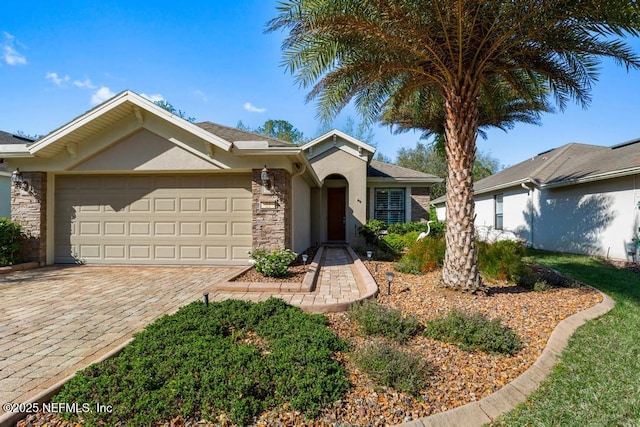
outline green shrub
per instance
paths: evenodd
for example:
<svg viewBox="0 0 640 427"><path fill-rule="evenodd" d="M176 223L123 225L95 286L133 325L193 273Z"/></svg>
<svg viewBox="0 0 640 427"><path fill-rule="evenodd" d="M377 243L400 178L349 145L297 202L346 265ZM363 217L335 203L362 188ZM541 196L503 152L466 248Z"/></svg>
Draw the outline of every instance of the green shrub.
<svg viewBox="0 0 640 427"><path fill-rule="evenodd" d="M256 271L269 277L284 277L287 273L289 264L295 260L297 256L297 254L289 249L280 249L269 252L264 249L257 249L249 253L251 259L252 258L255 262Z"/></svg>
<svg viewBox="0 0 640 427"><path fill-rule="evenodd" d="M417 318L410 316L404 317L399 309L390 309L379 304L374 300L368 300L361 303L354 304L349 308L349 317L356 322L361 332L367 335L376 336L381 336L401 342L405 342L410 338L418 333L422 328Z"/></svg>
<svg viewBox="0 0 640 427"><path fill-rule="evenodd" d="M446 245L444 238L428 236L413 243L409 246L407 251L395 266L396 270L407 273L417 274L433 271L442 267L444 260Z"/></svg>
<svg viewBox="0 0 640 427"><path fill-rule="evenodd" d="M480 350L491 353L504 353L512 355L521 350L523 346L519 337L514 331L502 325L499 318L490 320L483 314L479 312L469 315L453 309L448 315L427 322L424 332L425 336L435 339L456 344L462 349L467 351Z"/></svg>
<svg viewBox="0 0 640 427"><path fill-rule="evenodd" d="M477 241L478 255L478 265L481 272L485 278L500 280L505 280L517 283L522 280L528 274L527 267L522 260L525 254L525 249L520 243L509 240L503 240L492 244L481 241Z"/></svg>
<svg viewBox="0 0 640 427"><path fill-rule="evenodd" d="M378 243L379 237L382 231L386 230L387 227L385 222L375 219L368 219L364 225L359 228L359 234L363 236L367 244L372 245L377 245Z"/></svg>
<svg viewBox="0 0 640 427"><path fill-rule="evenodd" d="M374 343L357 349L352 355L353 361L360 369L376 381L385 386L392 387L396 390L416 395L427 386L426 379L432 373L432 368L424 359L402 351L395 348L386 343Z"/></svg>
<svg viewBox="0 0 640 427"><path fill-rule="evenodd" d="M403 235L394 233L390 233L383 236L381 243L386 251L392 254L400 254L404 250L405 246L405 240Z"/></svg>
<svg viewBox="0 0 640 427"><path fill-rule="evenodd" d="M314 416L320 408L342 398L349 385L345 369L335 358L335 352L347 350L346 343L326 328L326 319L319 315L310 315L277 299L272 298L258 304L231 300L210 304L208 308L201 302L192 303L170 316L163 316L145 329L116 357L88 367L71 379L52 401L111 405L114 412L64 413L64 419L78 421L79 415L87 425L161 425L178 416L215 421L223 414L239 425L249 425L261 412L288 402L293 409Z"/></svg>
<svg viewBox="0 0 640 427"><path fill-rule="evenodd" d="M12 265L18 262L19 240L21 236L21 226L18 224L11 221L7 218L0 218L0 266Z"/></svg>

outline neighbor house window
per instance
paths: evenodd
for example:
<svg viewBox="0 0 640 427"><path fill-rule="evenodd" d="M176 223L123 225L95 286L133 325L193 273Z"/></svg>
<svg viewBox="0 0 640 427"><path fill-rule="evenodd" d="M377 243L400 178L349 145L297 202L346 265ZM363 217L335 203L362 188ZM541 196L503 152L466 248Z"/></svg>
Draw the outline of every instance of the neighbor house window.
<svg viewBox="0 0 640 427"><path fill-rule="evenodd" d="M494 196L495 214L495 228L501 230L503 229L503 196L504 195L500 194Z"/></svg>
<svg viewBox="0 0 640 427"><path fill-rule="evenodd" d="M374 218L382 221L388 224L404 222L405 220L405 188L378 188L375 190L374 211Z"/></svg>

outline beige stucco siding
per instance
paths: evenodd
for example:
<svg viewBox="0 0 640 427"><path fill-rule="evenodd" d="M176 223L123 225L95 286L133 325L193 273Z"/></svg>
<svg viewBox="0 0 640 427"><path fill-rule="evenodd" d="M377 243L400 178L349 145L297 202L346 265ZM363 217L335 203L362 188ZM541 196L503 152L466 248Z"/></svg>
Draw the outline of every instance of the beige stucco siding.
<svg viewBox="0 0 640 427"><path fill-rule="evenodd" d="M115 264L186 264L209 265L246 265L251 244L251 176L244 174L185 175L139 175L79 175L57 176L55 182L54 260L58 263Z"/></svg>
<svg viewBox="0 0 640 427"><path fill-rule="evenodd" d="M296 176L292 178L292 211L293 219L292 224L293 250L298 253L302 252L311 246L311 215L309 210L311 202L311 190L309 185L301 176Z"/></svg>
<svg viewBox="0 0 640 427"><path fill-rule="evenodd" d="M343 176L347 182L347 205L346 228L346 239L350 244L355 244L358 236L357 229L366 222L366 202L367 198L366 177L366 170L367 164L365 160L337 148L332 148L315 157L311 158L310 162L320 180L324 181L326 177L333 174ZM326 203L323 203L324 209L320 220L323 230L321 239L326 241L326 226L327 220Z"/></svg>

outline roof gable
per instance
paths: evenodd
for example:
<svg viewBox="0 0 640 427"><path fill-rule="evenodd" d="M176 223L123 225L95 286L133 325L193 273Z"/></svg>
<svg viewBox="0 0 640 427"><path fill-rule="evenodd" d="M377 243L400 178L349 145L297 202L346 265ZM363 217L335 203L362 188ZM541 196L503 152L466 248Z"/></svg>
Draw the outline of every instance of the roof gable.
<svg viewBox="0 0 640 427"><path fill-rule="evenodd" d="M375 152L375 148L338 130L335 129L319 137L300 147L309 160L333 148L339 149L368 162Z"/></svg>
<svg viewBox="0 0 640 427"><path fill-rule="evenodd" d="M177 127L205 141L218 148L229 151L232 144L224 139L208 131L175 115L133 92L127 90L122 92L38 140L29 146L29 152L40 157L52 157L74 144L80 144L85 140L127 120L132 122L130 128L132 132L144 127L154 119L158 119Z"/></svg>

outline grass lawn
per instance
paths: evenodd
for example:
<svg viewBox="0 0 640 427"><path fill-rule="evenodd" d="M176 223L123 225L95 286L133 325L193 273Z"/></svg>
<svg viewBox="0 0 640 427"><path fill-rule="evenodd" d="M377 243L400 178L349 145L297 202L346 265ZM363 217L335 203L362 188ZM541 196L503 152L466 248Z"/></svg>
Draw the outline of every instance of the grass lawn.
<svg viewBox="0 0 640 427"><path fill-rule="evenodd" d="M495 425L519 426L526 425L581 426L640 425L640 274L613 267L599 259L535 251L531 256L531 261L557 270L578 280L596 287L611 296L616 302L615 308L607 314L588 323L576 331L549 378L527 401L500 419Z"/></svg>

